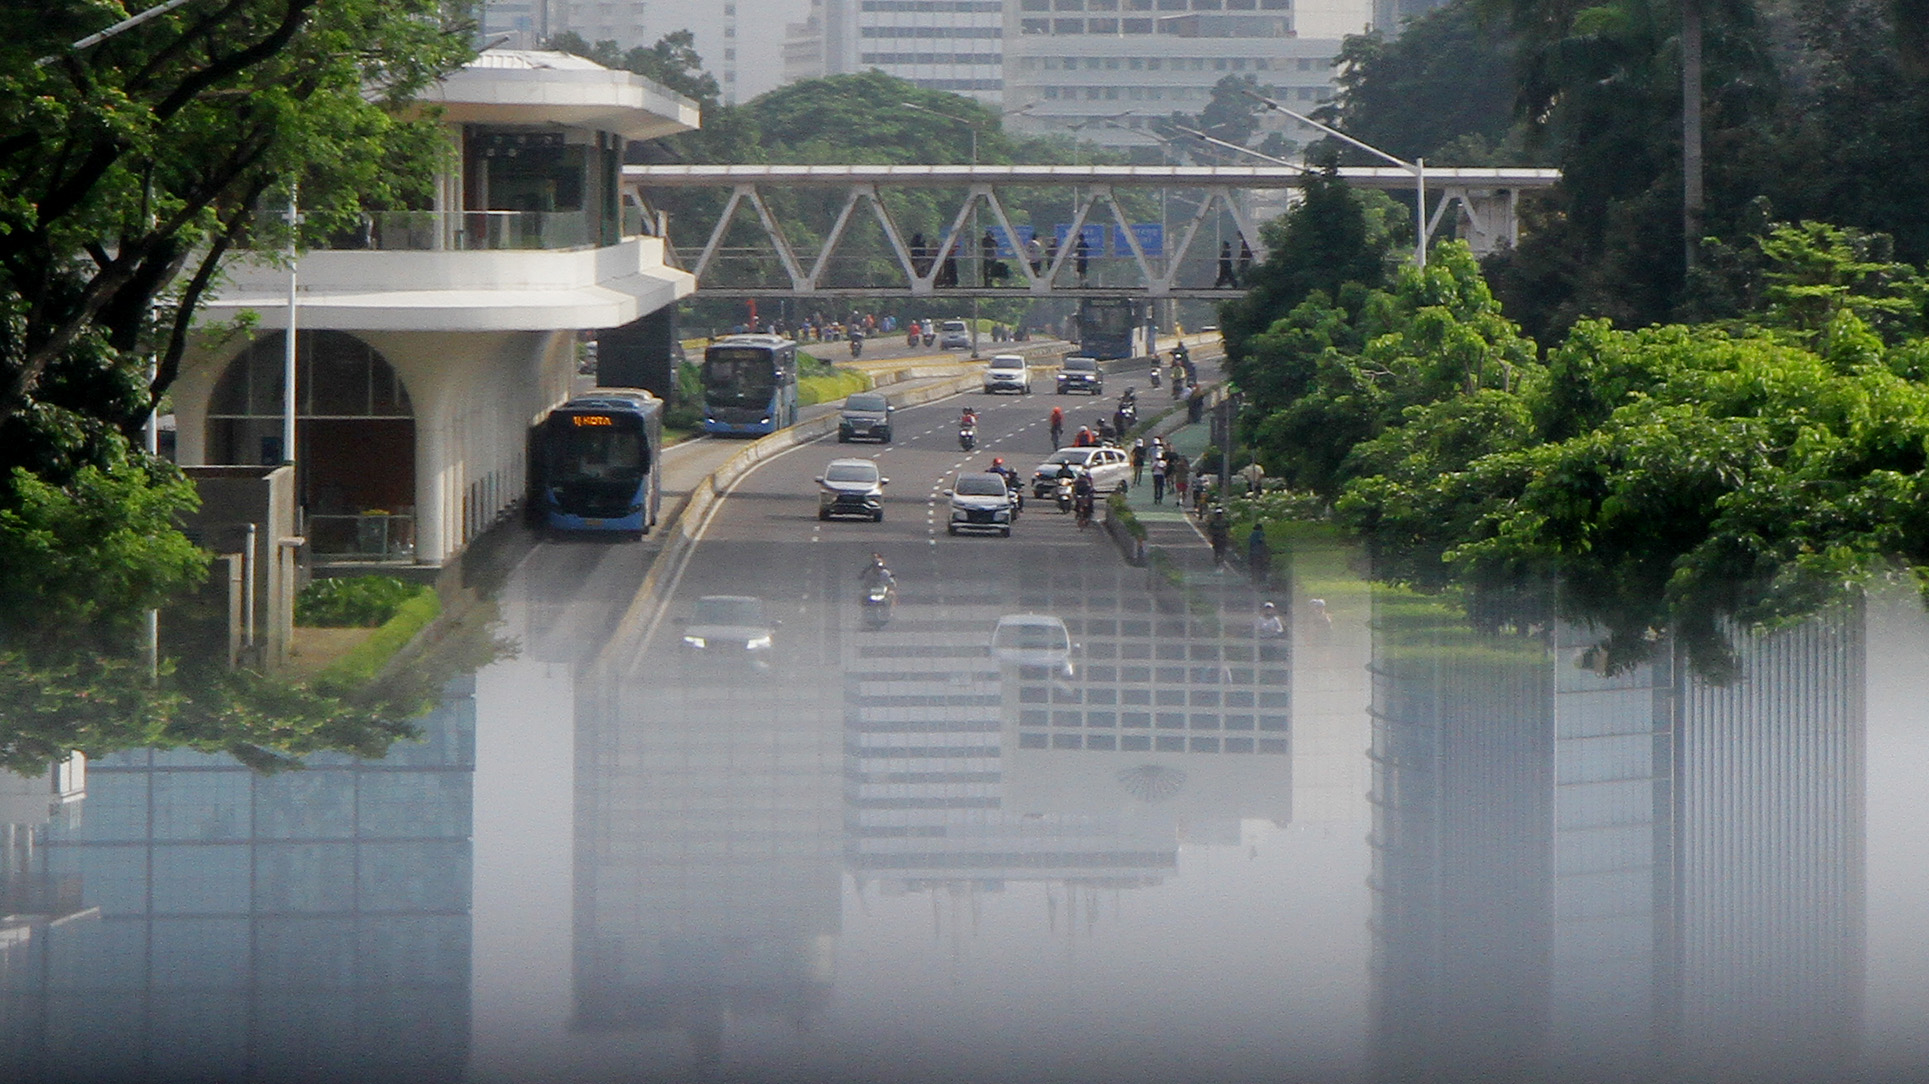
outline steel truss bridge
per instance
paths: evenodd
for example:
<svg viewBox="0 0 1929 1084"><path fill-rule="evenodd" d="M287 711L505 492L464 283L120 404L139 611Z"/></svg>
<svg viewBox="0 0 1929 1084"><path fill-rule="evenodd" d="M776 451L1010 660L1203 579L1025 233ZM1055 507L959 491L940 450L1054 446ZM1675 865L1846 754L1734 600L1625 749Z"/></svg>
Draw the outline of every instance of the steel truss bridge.
<svg viewBox="0 0 1929 1084"><path fill-rule="evenodd" d="M722 297L864 296L1225 298L1240 293L1237 287L1180 283L1182 273L1198 280L1202 264L1210 275L1221 253L1192 254L1199 237L1248 246L1257 261L1266 255L1251 207L1257 194L1300 188L1310 172L1289 166L1013 165L651 165L624 167L623 186L663 232L663 219L652 210L668 189L729 191L699 253L670 249L670 260L697 276L699 293ZM1551 186L1561 178L1559 170L1536 168L1429 168L1424 172L1429 240L1451 212L1457 234L1481 254L1517 243L1519 193ZM1006 277L987 285L978 227L994 225L1003 238L1017 238L1012 212L1042 192L1069 192L1074 215L1065 236L1080 237L1085 226L1114 226L1127 251L1107 261L1106 284L1081 282L1076 245L1064 244L1037 263L1005 252ZM833 282L832 269L867 209L896 261L896 272L884 280L859 284ZM1142 241L1120 199L1127 190L1192 194L1198 203L1189 216L1162 229L1157 250ZM955 203L943 234L917 251L887 205L887 196L913 188ZM783 223L771 196L801 190L843 194L840 208L812 254L790 237L815 233L809 223ZM1337 174L1353 187L1412 191L1416 174L1394 167L1350 167ZM759 282L721 281L725 263L766 269ZM1207 229L1216 212L1229 216L1236 232L1229 238ZM756 242L725 245L739 219Z"/></svg>

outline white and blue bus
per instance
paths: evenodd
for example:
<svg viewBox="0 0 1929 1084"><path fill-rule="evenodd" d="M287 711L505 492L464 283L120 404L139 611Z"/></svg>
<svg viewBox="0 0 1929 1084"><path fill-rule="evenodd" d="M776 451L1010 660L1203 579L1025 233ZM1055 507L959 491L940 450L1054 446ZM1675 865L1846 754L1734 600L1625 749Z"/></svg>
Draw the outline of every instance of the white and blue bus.
<svg viewBox="0 0 1929 1084"><path fill-rule="evenodd" d="M661 500L662 401L644 389L600 388L567 402L551 411L538 426L532 448L532 501L540 513L539 522L552 530L626 533L641 537L657 522Z"/></svg>
<svg viewBox="0 0 1929 1084"><path fill-rule="evenodd" d="M714 434L764 435L796 423L799 406L797 349L795 343L783 336L755 334L720 337L706 349L701 372L704 430Z"/></svg>

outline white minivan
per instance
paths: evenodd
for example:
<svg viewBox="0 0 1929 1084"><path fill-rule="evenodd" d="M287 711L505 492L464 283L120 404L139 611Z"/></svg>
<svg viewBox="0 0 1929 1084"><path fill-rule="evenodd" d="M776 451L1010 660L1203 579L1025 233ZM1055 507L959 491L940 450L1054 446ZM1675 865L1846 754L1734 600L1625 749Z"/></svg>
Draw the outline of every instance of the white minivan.
<svg viewBox="0 0 1929 1084"><path fill-rule="evenodd" d="M1030 369L1024 356L1013 354L1000 354L992 357L983 374L983 389L985 393L1010 392L1028 394L1032 391Z"/></svg>

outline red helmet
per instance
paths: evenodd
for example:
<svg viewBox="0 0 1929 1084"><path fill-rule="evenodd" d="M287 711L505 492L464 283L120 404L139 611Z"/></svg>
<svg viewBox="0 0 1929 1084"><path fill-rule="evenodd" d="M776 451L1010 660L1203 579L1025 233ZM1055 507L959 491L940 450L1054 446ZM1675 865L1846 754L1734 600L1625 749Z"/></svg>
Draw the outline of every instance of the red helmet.
<svg viewBox="0 0 1929 1084"><path fill-rule="evenodd" d="M994 457L992 464L994 467L1003 465L1003 461L1002 457Z"/></svg>

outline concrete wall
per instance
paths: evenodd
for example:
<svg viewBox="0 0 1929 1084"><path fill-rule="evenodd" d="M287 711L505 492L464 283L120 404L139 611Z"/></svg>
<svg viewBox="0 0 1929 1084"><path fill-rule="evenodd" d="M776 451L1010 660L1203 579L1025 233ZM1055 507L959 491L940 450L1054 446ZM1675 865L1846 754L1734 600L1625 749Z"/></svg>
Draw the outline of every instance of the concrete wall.
<svg viewBox="0 0 1929 1084"><path fill-rule="evenodd" d="M286 664L291 641L299 543L293 468L288 466L192 466L183 468L201 496L201 508L187 517L184 525L192 538L214 552L243 554L243 575L253 578L254 612L243 614L243 662L273 672Z"/></svg>

